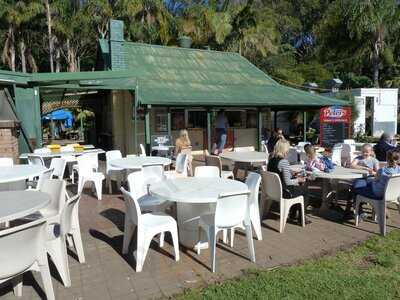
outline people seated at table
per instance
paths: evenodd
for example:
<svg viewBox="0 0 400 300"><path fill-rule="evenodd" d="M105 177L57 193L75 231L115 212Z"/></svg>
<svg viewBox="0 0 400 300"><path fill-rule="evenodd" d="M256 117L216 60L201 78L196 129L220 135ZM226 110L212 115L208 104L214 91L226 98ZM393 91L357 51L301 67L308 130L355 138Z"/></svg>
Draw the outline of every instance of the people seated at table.
<svg viewBox="0 0 400 300"><path fill-rule="evenodd" d="M361 180L357 180L354 184L353 188L354 196L358 195L362 195L371 198L379 200L383 198L384 194L385 187L388 180L391 176L396 174L400 174L400 150L388 150L386 158L387 164L383 167L378 170L375 176L365 179Z"/></svg>
<svg viewBox="0 0 400 300"><path fill-rule="evenodd" d="M267 144L268 152L271 153L274 151L274 148L277 142L278 141L282 139L285 140L283 133L283 131L281 128L277 128L273 133L272 135L268 140Z"/></svg>
<svg viewBox="0 0 400 300"><path fill-rule="evenodd" d="M175 144L175 153L176 157L179 153L183 153L188 155L189 156L188 169L188 175L191 176L192 174L192 167L191 143L188 132L186 129L182 129L179 133L179 137L176 139Z"/></svg>
<svg viewBox="0 0 400 300"><path fill-rule="evenodd" d="M383 133L380 138L378 142L373 148L374 151L377 159L380 161L385 161L386 157L386 153L390 150L392 150L396 149L396 146L392 144L392 142L393 138L388 134L387 133Z"/></svg>
<svg viewBox="0 0 400 300"><path fill-rule="evenodd" d="M373 147L369 144L364 144L362 147L361 151L361 155L358 156L354 158L351 164L351 168L364 170L368 171L371 175L375 175L379 168L379 161L375 158L373 150Z"/></svg>
<svg viewBox="0 0 400 300"><path fill-rule="evenodd" d="M304 196L304 206L307 207L308 203L307 190L304 184L306 182L306 178L302 176L294 176L290 168L289 160L288 162L287 157L290 147L290 145L288 141L284 139L279 139L276 143L274 150L271 155L267 166L267 170L278 174L281 180L283 192L283 198L293 198L299 196ZM300 224L301 222L301 205L294 205L291 210L289 214L289 218L293 220L297 218ZM310 221L306 220L306 223L310 223Z"/></svg>
<svg viewBox="0 0 400 300"><path fill-rule="evenodd" d="M325 168L324 167L324 172L331 172L335 167L335 165L332 160L332 148L329 147L325 147L321 157L320 158L321 162L324 164Z"/></svg>
<svg viewBox="0 0 400 300"><path fill-rule="evenodd" d="M311 144L307 144L304 146L304 150L306 154L306 170L309 171L324 171L325 169L325 164L317 154L315 149Z"/></svg>

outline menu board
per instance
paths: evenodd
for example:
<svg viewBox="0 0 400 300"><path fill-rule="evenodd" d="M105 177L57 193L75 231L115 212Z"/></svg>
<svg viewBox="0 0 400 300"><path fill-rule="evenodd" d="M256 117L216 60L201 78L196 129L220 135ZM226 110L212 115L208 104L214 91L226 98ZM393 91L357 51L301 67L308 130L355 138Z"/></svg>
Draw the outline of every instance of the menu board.
<svg viewBox="0 0 400 300"><path fill-rule="evenodd" d="M349 138L350 134L351 111L350 107L332 106L320 109L320 140L321 146L326 147L332 147L334 144L343 142L343 140Z"/></svg>

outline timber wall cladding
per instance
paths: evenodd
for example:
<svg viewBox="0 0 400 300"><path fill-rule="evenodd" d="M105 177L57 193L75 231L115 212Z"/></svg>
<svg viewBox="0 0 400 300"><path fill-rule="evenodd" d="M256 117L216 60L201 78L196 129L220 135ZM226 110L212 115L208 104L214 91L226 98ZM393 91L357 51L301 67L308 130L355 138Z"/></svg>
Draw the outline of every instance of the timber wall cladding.
<svg viewBox="0 0 400 300"><path fill-rule="evenodd" d="M18 162L19 151L18 144L17 132L15 126L12 122L0 122L0 157L8 157L13 158L15 164L16 163Z"/></svg>

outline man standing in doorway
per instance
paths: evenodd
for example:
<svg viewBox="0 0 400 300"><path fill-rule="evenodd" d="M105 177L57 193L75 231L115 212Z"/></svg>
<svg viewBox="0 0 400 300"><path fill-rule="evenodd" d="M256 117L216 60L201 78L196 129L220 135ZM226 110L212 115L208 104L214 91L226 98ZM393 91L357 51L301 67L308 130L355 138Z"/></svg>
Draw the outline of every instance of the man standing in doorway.
<svg viewBox="0 0 400 300"><path fill-rule="evenodd" d="M224 110L220 110L217 115L215 126L216 130L217 138L217 148L214 154L218 155L218 154L222 153L223 150L225 146L227 138L227 130L229 126L229 123L226 117Z"/></svg>

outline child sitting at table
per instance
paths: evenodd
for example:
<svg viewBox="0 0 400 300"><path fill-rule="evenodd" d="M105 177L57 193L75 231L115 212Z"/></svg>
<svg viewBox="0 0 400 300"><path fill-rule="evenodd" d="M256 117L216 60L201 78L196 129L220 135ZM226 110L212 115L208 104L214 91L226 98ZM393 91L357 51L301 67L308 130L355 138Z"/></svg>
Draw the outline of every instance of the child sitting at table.
<svg viewBox="0 0 400 300"><path fill-rule="evenodd" d="M351 164L351 168L358 169L360 169L368 171L370 175L375 175L379 168L379 162L374 156L373 147L369 144L364 144L361 149L362 154L354 158Z"/></svg>
<svg viewBox="0 0 400 300"><path fill-rule="evenodd" d="M304 146L304 150L306 154L306 170L309 171L324 171L325 169L325 165L322 160L318 157L316 152L314 148L311 144L308 144Z"/></svg>
<svg viewBox="0 0 400 300"><path fill-rule="evenodd" d="M334 168L335 165L334 164L332 161L332 149L328 147L325 147L325 149L321 158L320 158L323 163L324 163L325 167L324 172L331 172Z"/></svg>

